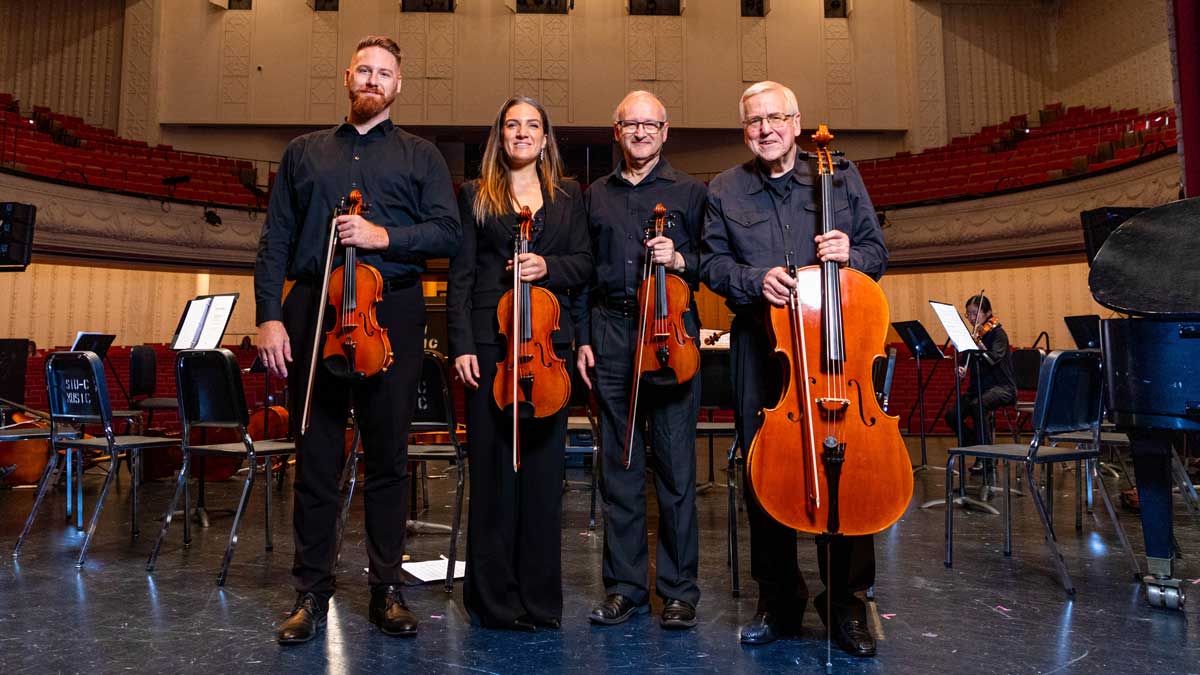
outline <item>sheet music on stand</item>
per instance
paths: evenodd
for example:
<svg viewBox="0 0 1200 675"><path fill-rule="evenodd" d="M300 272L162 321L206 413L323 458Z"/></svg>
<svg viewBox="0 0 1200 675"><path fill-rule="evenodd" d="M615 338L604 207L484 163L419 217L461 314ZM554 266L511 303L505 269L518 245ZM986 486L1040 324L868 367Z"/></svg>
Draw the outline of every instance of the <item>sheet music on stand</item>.
<svg viewBox="0 0 1200 675"><path fill-rule="evenodd" d="M981 351L981 349L972 337L970 330L954 305L930 300L930 304L955 348L957 352Z"/></svg>
<svg viewBox="0 0 1200 675"><path fill-rule="evenodd" d="M115 334L108 334L84 331L78 331L76 336L72 344L71 351L90 351L94 353L103 360L106 356L107 352L115 339Z"/></svg>
<svg viewBox="0 0 1200 675"><path fill-rule="evenodd" d="M238 293L199 296L188 302L178 324L170 346L173 350L196 349L214 349L219 347L238 297Z"/></svg>

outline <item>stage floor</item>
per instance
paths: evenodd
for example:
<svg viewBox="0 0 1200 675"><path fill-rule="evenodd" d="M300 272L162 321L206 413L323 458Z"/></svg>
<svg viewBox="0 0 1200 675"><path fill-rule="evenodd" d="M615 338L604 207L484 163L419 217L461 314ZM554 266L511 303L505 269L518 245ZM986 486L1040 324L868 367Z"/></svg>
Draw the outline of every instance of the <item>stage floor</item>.
<svg viewBox="0 0 1200 675"><path fill-rule="evenodd" d="M310 673L377 672L462 673L609 672L735 673L822 672L825 659L824 629L813 611L806 613L804 635L759 648L742 647L737 640L738 627L755 613L756 588L749 571L748 528L741 514L741 598L731 598L726 552L726 489L718 449L717 485L699 495L701 547L699 626L688 632L666 632L657 625L658 599L653 613L614 627L593 627L585 616L603 593L600 572L603 530L588 531L588 492L567 493L562 537L565 605L563 630L520 634L469 627L458 591L448 596L440 583L409 587L405 597L422 622L417 639L386 638L368 623L362 504L356 496L339 571L339 585L324 632L312 643L283 649L274 642L274 625L292 607L290 485L275 494L275 551L263 551L262 494L256 484L226 588L214 585L231 519L216 515L209 530L195 529L191 548L185 551L177 518L152 575L143 569L172 485L168 480L147 484L142 492L141 539L129 539L129 478L124 472L107 505L84 569L73 567L81 535L64 522L62 488L50 494L18 563L8 556L34 497L33 489L0 490L0 671L6 674L58 672ZM912 507L894 528L877 537L878 574L874 626L880 648L876 659L853 659L833 649L836 673L1195 673L1200 666L1200 533L1176 496L1176 532L1185 556L1179 571L1192 598L1184 613L1150 609L1139 595L1102 505L1074 531L1074 473L1056 472L1055 515L1062 549L1077 587L1075 599L1068 598L1059 583L1030 498L1014 497L1014 553L1002 557L1002 518L977 512L955 512L955 568L944 568L943 509L919 510L916 504L943 495L943 470L918 473ZM421 519L449 523L453 480L431 480L432 507ZM409 538L413 559L434 559L447 551L447 536L423 533ZM211 507L231 504L242 483L238 480L208 486ZM811 537L800 541L802 566L813 588L819 587ZM1141 532L1136 513L1121 511L1122 520L1143 566ZM947 439L931 439L930 462L942 463ZM88 509L100 487L99 473L86 478ZM707 450L700 449L700 476L707 477ZM586 479L583 470L571 469L571 480Z"/></svg>

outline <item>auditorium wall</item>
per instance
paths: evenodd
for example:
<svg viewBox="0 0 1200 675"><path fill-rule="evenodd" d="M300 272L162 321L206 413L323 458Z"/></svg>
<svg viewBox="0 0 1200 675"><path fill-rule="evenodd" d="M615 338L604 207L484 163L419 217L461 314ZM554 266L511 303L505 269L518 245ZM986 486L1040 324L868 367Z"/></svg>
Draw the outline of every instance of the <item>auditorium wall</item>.
<svg viewBox="0 0 1200 675"><path fill-rule="evenodd" d="M33 105L47 106L60 113L81 117L89 123L109 128L117 128L119 113L124 13L125 0L0 0L0 92L9 93L19 99L26 110Z"/></svg>
<svg viewBox="0 0 1200 675"><path fill-rule="evenodd" d="M32 339L42 348L70 345L77 331L96 331L116 334L117 344L165 343L170 341L186 302L200 294L236 292L240 295L226 333L226 344L235 344L255 330L253 279L250 273L216 273L84 263L71 260L41 257L24 272L0 274L0 296L8 299L1 310L0 321L5 328L0 336Z"/></svg>

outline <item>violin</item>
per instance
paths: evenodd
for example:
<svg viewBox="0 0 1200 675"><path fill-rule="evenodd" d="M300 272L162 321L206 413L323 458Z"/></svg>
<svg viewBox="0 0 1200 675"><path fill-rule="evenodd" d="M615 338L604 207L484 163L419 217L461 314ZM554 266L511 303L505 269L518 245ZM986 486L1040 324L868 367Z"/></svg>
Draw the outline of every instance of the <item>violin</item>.
<svg viewBox="0 0 1200 675"><path fill-rule="evenodd" d="M899 418L885 413L873 391L872 366L882 355L889 324L889 307L881 288L868 276L832 261L797 269L789 258L788 271L797 282L784 307L770 307L768 319L776 356L784 369L782 396L774 407L764 410L762 425L751 443L747 460L750 480L757 499L767 513L789 528L816 534L866 535L881 531L900 519L911 498L913 485L910 460L899 430ZM815 135L822 205L821 233L833 232L833 153L828 149L832 136L823 124Z"/></svg>
<svg viewBox="0 0 1200 675"><path fill-rule="evenodd" d="M331 271L334 250L337 244L336 221L337 215L360 215L366 212L363 194L357 189L340 202L331 222L326 252L322 291L320 300L306 387L306 394L301 423L301 435L307 430L310 416L312 389L316 371L318 348L324 330L324 346L320 351L323 363L335 375L352 379L364 379L386 371L393 362L393 353L386 329L377 322L376 305L382 301L383 278L376 268L357 261L355 246L343 246L343 264ZM325 331L325 315L328 310L336 317L332 327Z"/></svg>
<svg viewBox="0 0 1200 675"><path fill-rule="evenodd" d="M634 439L635 419L642 379L653 384L670 386L685 383L692 379L699 367L699 350L694 339L687 332L683 319L691 304L691 292L686 282L677 275L667 273L664 264L653 261L653 256L646 254L643 269L643 279L638 291L639 313L639 334L635 352L632 391L628 413L623 462L624 468L630 468ZM674 226L673 219L668 219L666 207L660 203L655 206L650 227L646 228L646 240L663 235L666 229Z"/></svg>
<svg viewBox="0 0 1200 675"><path fill-rule="evenodd" d="M497 307L497 318L500 332L508 344L505 359L497 363L497 373L493 385L493 395L499 409L512 414L513 470L520 468L519 419L551 417L565 406L570 395L571 383L564 360L558 357L553 349L552 333L559 328L560 306L553 292L520 279L521 267L519 255L530 252L533 216L527 205L521 210L514 238L514 252L512 261L513 287L500 298Z"/></svg>

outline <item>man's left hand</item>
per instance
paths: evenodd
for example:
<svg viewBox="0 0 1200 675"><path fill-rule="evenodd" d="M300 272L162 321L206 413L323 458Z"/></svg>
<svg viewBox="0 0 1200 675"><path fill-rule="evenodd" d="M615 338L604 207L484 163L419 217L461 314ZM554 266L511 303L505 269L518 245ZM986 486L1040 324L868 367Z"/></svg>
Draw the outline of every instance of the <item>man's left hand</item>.
<svg viewBox="0 0 1200 675"><path fill-rule="evenodd" d="M849 263L850 243L848 235L843 231L835 229L828 234L815 236L815 241L817 245L817 256L823 262L836 262L840 264L845 264Z"/></svg>
<svg viewBox="0 0 1200 675"><path fill-rule="evenodd" d="M341 215L336 218L338 237L339 243L344 246L354 246L366 250L386 250L391 242L386 229L372 223L359 215Z"/></svg>

